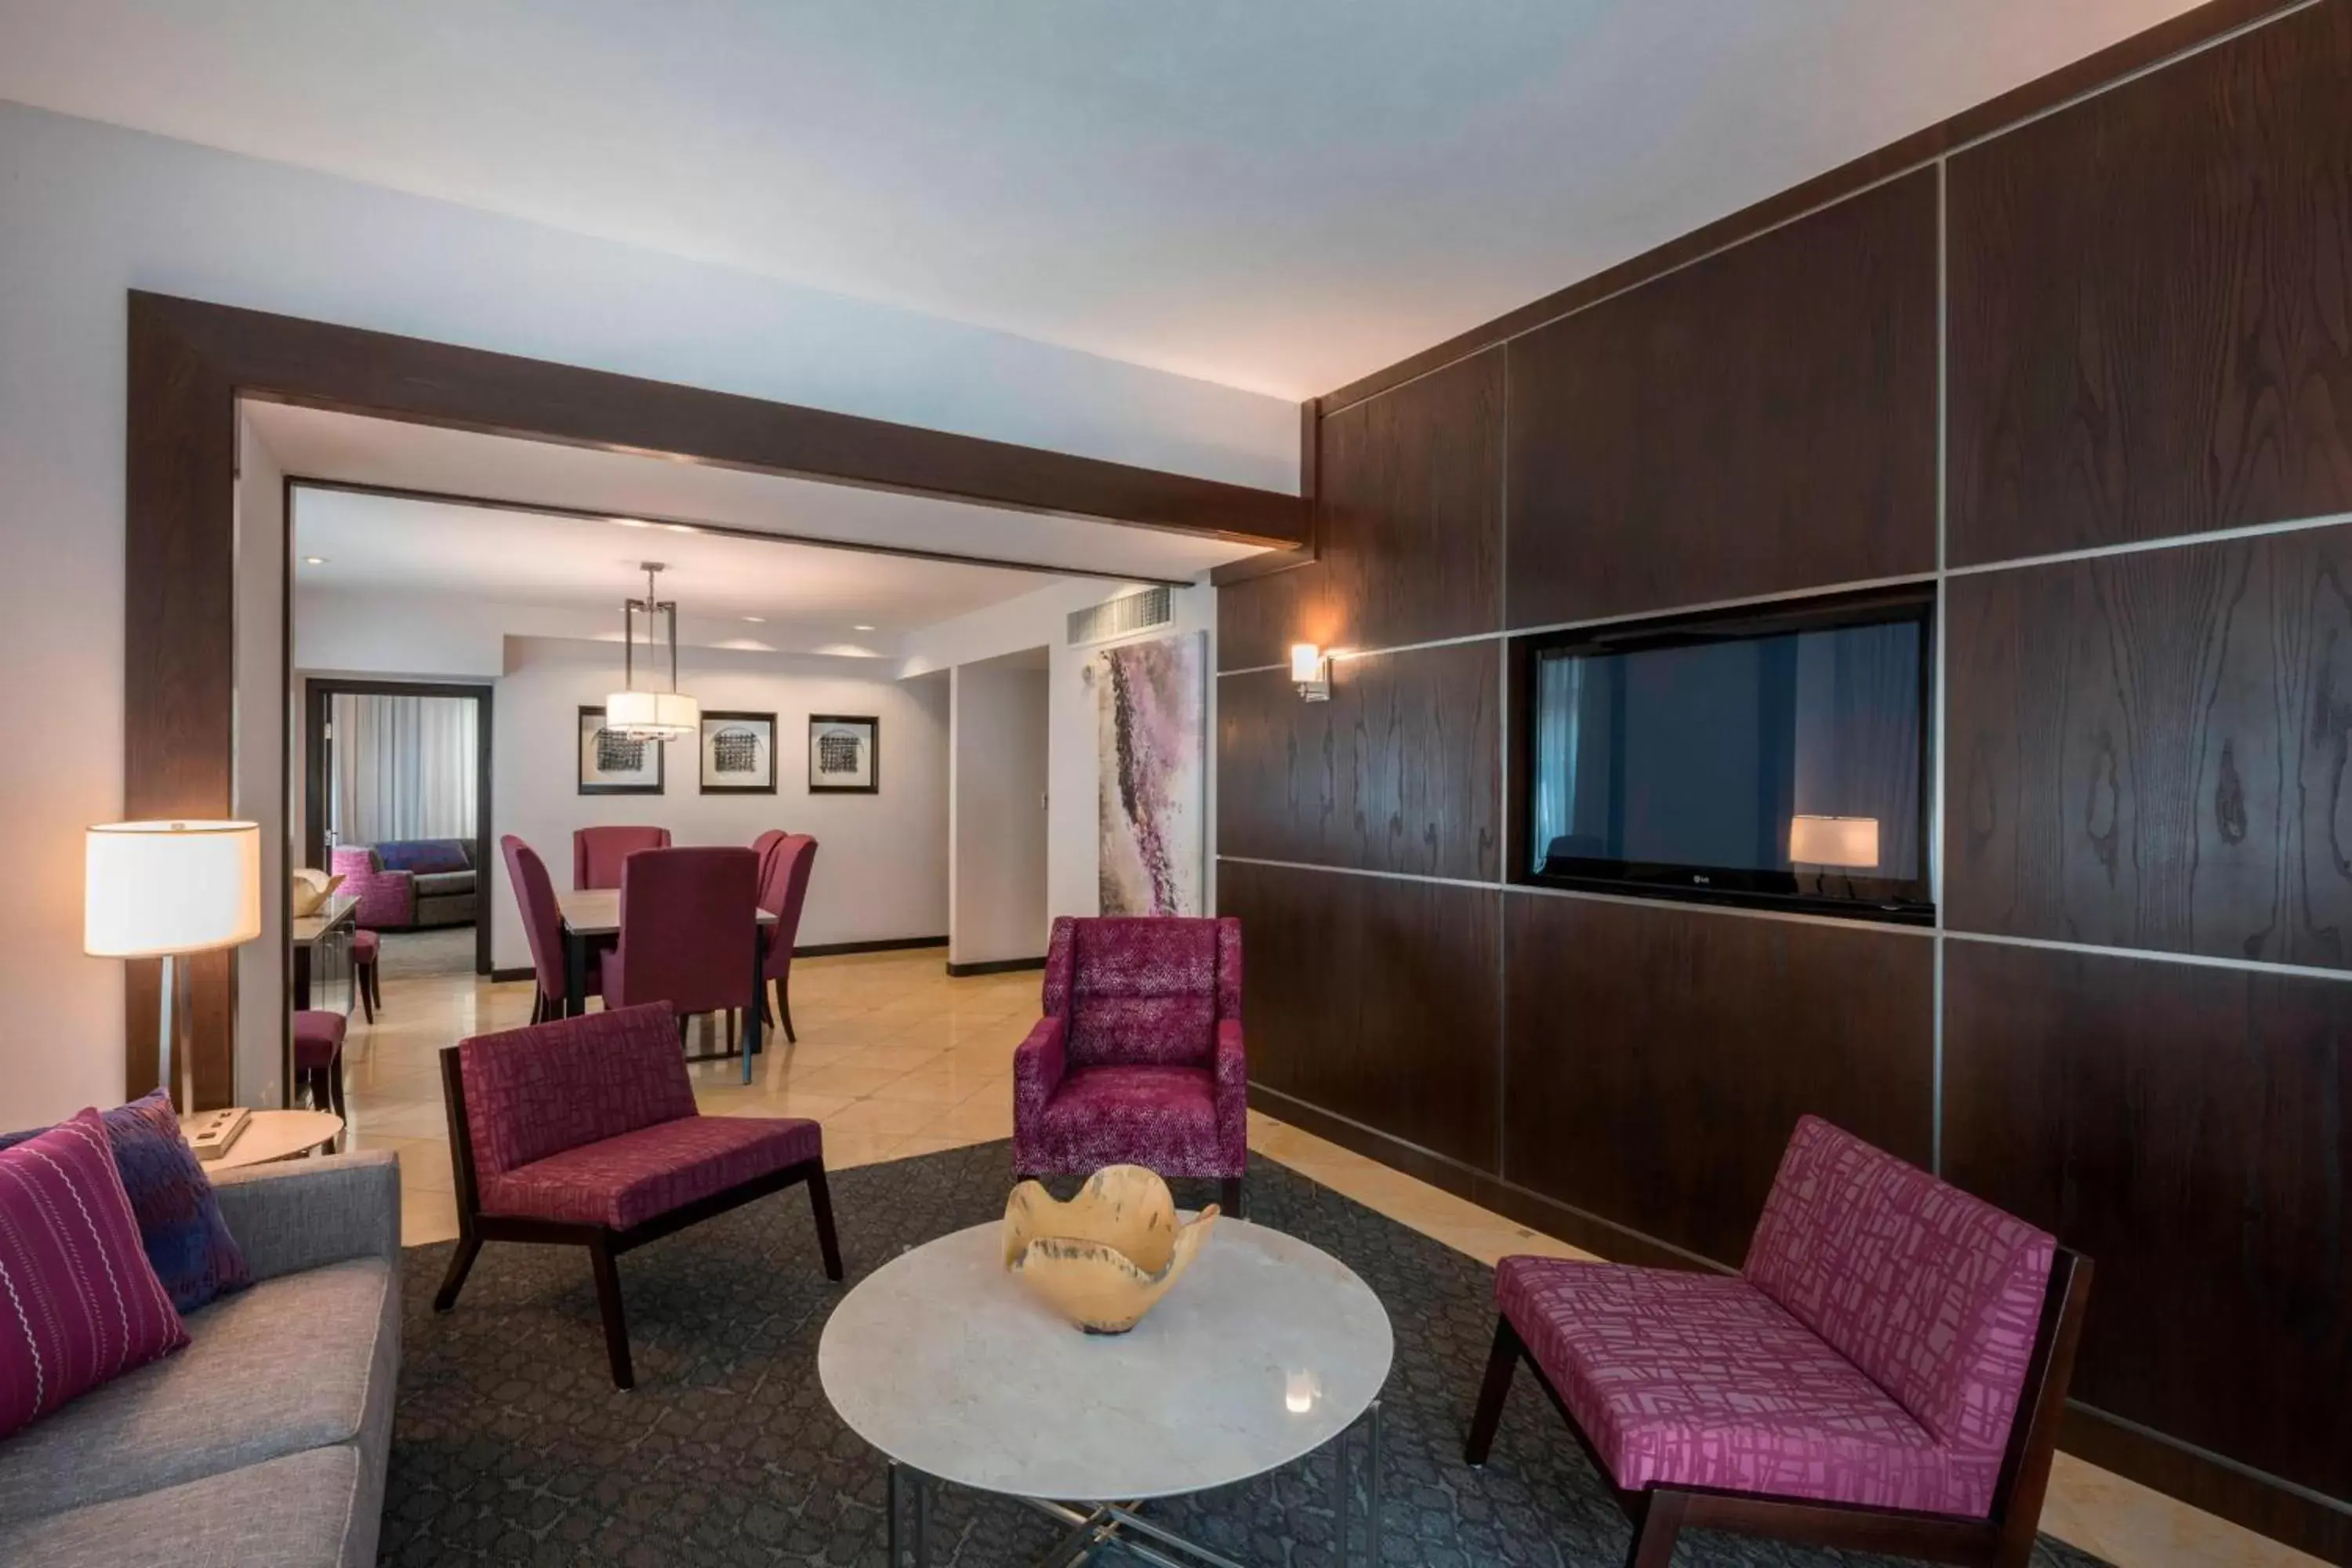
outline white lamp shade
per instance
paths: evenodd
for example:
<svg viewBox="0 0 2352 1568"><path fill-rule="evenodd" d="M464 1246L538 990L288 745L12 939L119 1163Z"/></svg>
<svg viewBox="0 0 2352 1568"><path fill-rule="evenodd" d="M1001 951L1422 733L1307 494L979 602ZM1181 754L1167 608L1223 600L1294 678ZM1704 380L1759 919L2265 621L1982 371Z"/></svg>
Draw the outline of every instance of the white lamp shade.
<svg viewBox="0 0 2352 1568"><path fill-rule="evenodd" d="M620 731L633 739L648 740L683 739L698 733L701 710L696 699L682 693L628 690L612 693L605 698L605 728Z"/></svg>
<svg viewBox="0 0 2352 1568"><path fill-rule="evenodd" d="M257 937L261 932L260 837L257 825L247 821L123 822L90 827L86 834L85 952L102 957L142 957L185 953L235 946Z"/></svg>
<svg viewBox="0 0 2352 1568"><path fill-rule="evenodd" d="M1324 663L1321 652L1318 646L1310 643L1293 644L1289 651L1291 679L1297 683L1310 683L1324 679Z"/></svg>
<svg viewBox="0 0 2352 1568"><path fill-rule="evenodd" d="M1790 860L1794 864L1860 869L1875 868L1879 863L1879 823L1875 818L1797 815L1791 819Z"/></svg>

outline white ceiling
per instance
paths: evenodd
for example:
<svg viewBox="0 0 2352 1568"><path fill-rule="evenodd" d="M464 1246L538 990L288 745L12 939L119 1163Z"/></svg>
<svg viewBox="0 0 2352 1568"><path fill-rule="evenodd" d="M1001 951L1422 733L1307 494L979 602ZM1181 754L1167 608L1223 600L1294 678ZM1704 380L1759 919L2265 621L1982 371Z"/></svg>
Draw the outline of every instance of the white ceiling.
<svg viewBox="0 0 2352 1568"><path fill-rule="evenodd" d="M645 594L642 561L663 562L656 596L678 602L680 642L766 650L881 656L895 648L904 632L1029 593L1060 579L1033 574L763 540L398 498L305 489L295 492L296 590L383 596L426 595L480 605L480 615L513 605L563 609L573 616L516 618L502 630L620 637L622 601Z"/></svg>
<svg viewBox="0 0 2352 1568"><path fill-rule="evenodd" d="M1172 531L1064 516L1032 513L681 462L660 457L599 450L262 402L246 402L243 407L279 466L295 476L671 521L712 523L769 532L940 552L1115 578L1188 579L1212 566L1261 552L1259 548Z"/></svg>
<svg viewBox="0 0 2352 1568"><path fill-rule="evenodd" d="M1283 395L1318 394L2189 8L2192 0L946 0L782 5L772 0L0 0L0 95Z"/></svg>

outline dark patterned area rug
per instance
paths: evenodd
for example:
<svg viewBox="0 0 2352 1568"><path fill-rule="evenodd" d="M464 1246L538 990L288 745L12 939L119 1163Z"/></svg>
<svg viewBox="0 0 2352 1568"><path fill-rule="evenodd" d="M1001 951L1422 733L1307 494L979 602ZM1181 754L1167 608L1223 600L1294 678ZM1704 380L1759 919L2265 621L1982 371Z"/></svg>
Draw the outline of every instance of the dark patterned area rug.
<svg viewBox="0 0 2352 1568"><path fill-rule="evenodd" d="M406 1256L404 1354L383 1533L383 1562L394 1564L880 1564L884 1560L884 1461L833 1415L814 1371L819 1331L844 1289L823 1280L804 1194L794 1189L642 1249L620 1262L638 1382L631 1394L611 1388L584 1252L490 1245L453 1314L429 1310L450 1247L413 1248ZM1307 1239L1347 1262L1381 1295L1396 1326L1397 1357L1384 1397L1385 1564L1612 1566L1623 1561L1629 1531L1554 1411L1523 1373L1486 1470L1463 1466L1460 1444L1492 1332L1491 1271L1476 1262L1270 1162L1252 1162L1250 1217ZM1000 1215L1008 1183L1009 1146L1000 1143L845 1171L832 1184L850 1282L908 1246ZM1150 1515L1244 1563L1318 1568L1332 1562L1332 1458L1328 1451L1250 1483L1149 1506ZM1013 1503L941 1487L931 1518L931 1561L971 1568L1032 1563L1057 1540L1057 1526ZM1676 1564L1795 1565L1883 1562L1704 1532L1685 1536ZM2095 1568L2099 1561L2045 1539L2036 1561L2045 1568Z"/></svg>

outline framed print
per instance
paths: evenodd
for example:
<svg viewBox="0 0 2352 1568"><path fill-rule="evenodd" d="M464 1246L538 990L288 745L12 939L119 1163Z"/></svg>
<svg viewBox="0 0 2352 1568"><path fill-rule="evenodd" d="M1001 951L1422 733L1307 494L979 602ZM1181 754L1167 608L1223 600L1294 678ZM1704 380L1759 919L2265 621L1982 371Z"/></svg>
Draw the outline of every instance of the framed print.
<svg viewBox="0 0 2352 1568"><path fill-rule="evenodd" d="M808 721L808 788L811 793L878 793L878 718L872 716L812 715Z"/></svg>
<svg viewBox="0 0 2352 1568"><path fill-rule="evenodd" d="M583 795L661 795L665 791L663 742L634 740L604 726L604 707L583 705L578 708L577 793Z"/></svg>
<svg viewBox="0 0 2352 1568"><path fill-rule="evenodd" d="M773 747L777 721L775 713L707 710L701 714L699 740L699 789L702 794L775 794L777 786Z"/></svg>

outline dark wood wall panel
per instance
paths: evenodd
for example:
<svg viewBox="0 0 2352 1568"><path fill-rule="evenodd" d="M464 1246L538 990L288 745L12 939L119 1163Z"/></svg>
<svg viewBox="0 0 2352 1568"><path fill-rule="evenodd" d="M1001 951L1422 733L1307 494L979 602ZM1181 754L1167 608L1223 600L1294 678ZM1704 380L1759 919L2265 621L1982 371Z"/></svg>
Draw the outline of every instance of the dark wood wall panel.
<svg viewBox="0 0 2352 1568"><path fill-rule="evenodd" d="M2352 5L2318 5L1957 155L1948 165L1950 468L1948 547L1959 564L2352 510Z"/></svg>
<svg viewBox="0 0 2352 1568"><path fill-rule="evenodd" d="M2074 1393L2083 1402L2336 1497L2352 1494L2352 1408L2342 1396L2352 1365L2352 1282L2347 1282L2347 1212L2352 1192L2352 983L1952 940L1946 955L1945 1163L1950 1178L2057 1235L2095 1259L2097 1271Z"/></svg>
<svg viewBox="0 0 2352 1568"><path fill-rule="evenodd" d="M1499 799L1499 643L1488 639L1340 661L1335 666L1329 701L1304 703L1283 669L1230 676L1219 681L1218 798L1220 850L1230 855L1490 881L1498 876Z"/></svg>
<svg viewBox="0 0 2352 1568"><path fill-rule="evenodd" d="M1887 184L1510 342L1507 610L1514 628L1932 571L1936 563L1937 191L1932 169Z"/></svg>
<svg viewBox="0 0 2352 1568"><path fill-rule="evenodd" d="M1357 649L1390 647L1496 630L1499 627L1504 355L1498 348L1321 420L1318 454L1317 561L1240 584L1220 594L1219 668L1241 670L1282 662L1294 641Z"/></svg>
<svg viewBox="0 0 2352 1568"><path fill-rule="evenodd" d="M1217 878L1219 912L1241 917L1246 934L1244 1013L1254 1081L1447 1157L1491 1171L1494 1165L1498 1108L1500 890L1221 861Z"/></svg>
<svg viewBox="0 0 2352 1568"><path fill-rule="evenodd" d="M1948 639L1947 921L1955 929L2310 965L2352 965L2352 810L2344 763L2352 732L2352 527L2315 530L1963 576L1949 583Z"/></svg>
<svg viewBox="0 0 2352 1568"><path fill-rule="evenodd" d="M1797 1117L1811 1111L1921 1165L1930 1163L1934 1090L1933 941L1922 933L1751 917L1686 908L1514 892L1506 900L1505 1179L1722 1263L1738 1264Z"/></svg>

